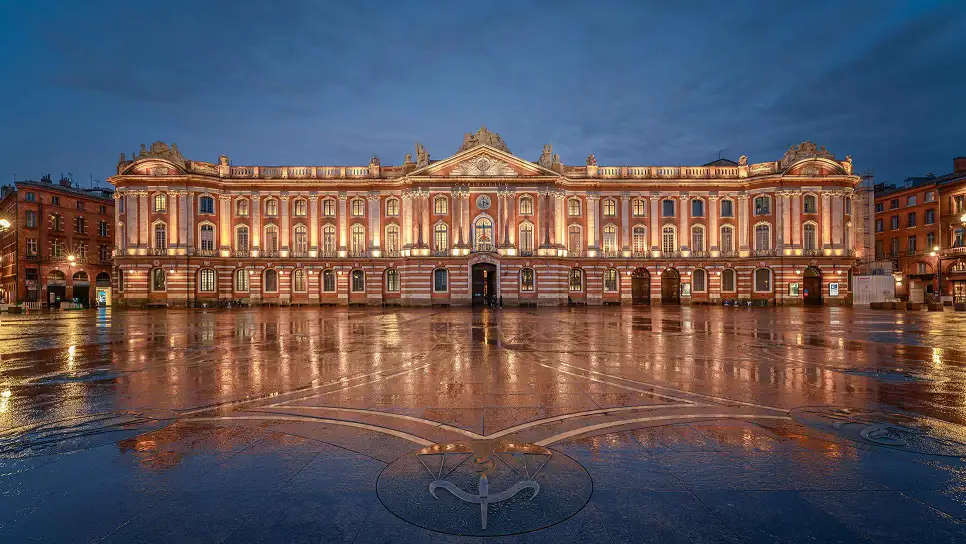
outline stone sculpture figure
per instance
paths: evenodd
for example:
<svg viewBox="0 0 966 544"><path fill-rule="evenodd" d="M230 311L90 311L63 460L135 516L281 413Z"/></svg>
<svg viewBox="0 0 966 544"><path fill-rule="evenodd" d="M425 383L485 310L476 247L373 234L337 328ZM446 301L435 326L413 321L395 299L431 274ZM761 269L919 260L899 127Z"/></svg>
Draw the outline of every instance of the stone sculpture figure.
<svg viewBox="0 0 966 544"><path fill-rule="evenodd" d="M370 166L380 166L380 161L379 157L374 155L370 160Z"/></svg>
<svg viewBox="0 0 966 544"><path fill-rule="evenodd" d="M224 166L228 166L229 164L229 158L226 154L221 154L218 159L219 163L219 165Z"/></svg>
<svg viewBox="0 0 966 544"><path fill-rule="evenodd" d="M548 144L543 146L543 150L539 159L538 162L539 165L545 168L550 168L553 164L555 155L552 152L552 144Z"/></svg>
<svg viewBox="0 0 966 544"><path fill-rule="evenodd" d="M851 155L846 155L846 156L842 163L843 167L847 174L851 175L853 172L853 166L852 159Z"/></svg>
<svg viewBox="0 0 966 544"><path fill-rule="evenodd" d="M741 155L738 160L738 165L741 166L747 166L748 162L748 160L747 156L743 155Z"/></svg>
<svg viewBox="0 0 966 544"><path fill-rule="evenodd" d="M404 160L404 164L411 164L413 163L412 158L412 154L407 153L405 156Z"/></svg>
<svg viewBox="0 0 966 544"><path fill-rule="evenodd" d="M423 145L417 142L415 148L417 159L416 164L419 169L428 165L430 156L428 152Z"/></svg>
<svg viewBox="0 0 966 544"><path fill-rule="evenodd" d="M586 161L586 165L589 166L597 166L597 160L594 154L592 153L587 157Z"/></svg>

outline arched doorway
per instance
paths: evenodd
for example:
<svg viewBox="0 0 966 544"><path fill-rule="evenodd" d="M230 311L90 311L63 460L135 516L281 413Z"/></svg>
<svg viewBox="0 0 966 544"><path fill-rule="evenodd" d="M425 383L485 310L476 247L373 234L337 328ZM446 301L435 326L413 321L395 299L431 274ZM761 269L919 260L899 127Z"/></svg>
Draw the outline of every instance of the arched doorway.
<svg viewBox="0 0 966 544"><path fill-rule="evenodd" d="M495 264L489 263L480 263L472 265L472 304L476 305L491 304L497 301L497 293L496 284L497 268Z"/></svg>
<svg viewBox="0 0 966 544"><path fill-rule="evenodd" d="M675 268L667 268L661 274L661 288L662 304L680 304L680 274Z"/></svg>
<svg viewBox="0 0 966 544"><path fill-rule="evenodd" d="M66 298L66 276L61 270L50 270L47 275L47 288L48 298L47 302L50 307L55 307L59 308L60 302Z"/></svg>
<svg viewBox="0 0 966 544"><path fill-rule="evenodd" d="M632 272L632 304L650 304L650 274L646 267L639 267Z"/></svg>
<svg viewBox="0 0 966 544"><path fill-rule="evenodd" d="M90 279L88 274L83 271L78 271L73 275L72 282L73 289L72 298L84 306L89 306L90 300Z"/></svg>
<svg viewBox="0 0 966 544"><path fill-rule="evenodd" d="M803 271L803 296L804 304L809 305L822 305L822 272L816 267L810 266Z"/></svg>

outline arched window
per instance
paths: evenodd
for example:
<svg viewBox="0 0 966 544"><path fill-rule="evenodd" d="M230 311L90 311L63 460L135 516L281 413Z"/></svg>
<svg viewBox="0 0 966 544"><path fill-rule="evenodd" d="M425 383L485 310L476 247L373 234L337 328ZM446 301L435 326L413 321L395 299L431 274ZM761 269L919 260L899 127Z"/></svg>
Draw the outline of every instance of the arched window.
<svg viewBox="0 0 966 544"><path fill-rule="evenodd" d="M209 196L202 196L199 200L199 214L215 214L214 198Z"/></svg>
<svg viewBox="0 0 966 544"><path fill-rule="evenodd" d="M241 225L236 228L235 247L236 251L246 252L249 251L249 229L246 225Z"/></svg>
<svg viewBox="0 0 966 544"><path fill-rule="evenodd" d="M583 289L583 273L582 269L578 268L574 268L570 270L569 277L569 290L572 292L581 292Z"/></svg>
<svg viewBox="0 0 966 544"><path fill-rule="evenodd" d="M762 223L755 226L755 246L756 250L762 252L769 251L771 246L770 225Z"/></svg>
<svg viewBox="0 0 966 544"><path fill-rule="evenodd" d="M474 231L476 251L493 251L492 224L488 218L482 217L476 221Z"/></svg>
<svg viewBox="0 0 966 544"><path fill-rule="evenodd" d="M199 271L199 291L208 293L215 292L216 288L216 274L215 270L208 268L204 268Z"/></svg>
<svg viewBox="0 0 966 544"><path fill-rule="evenodd" d="M399 200L396 198L389 198L386 202L386 215L390 217L397 217L399 214Z"/></svg>
<svg viewBox="0 0 966 544"><path fill-rule="evenodd" d="M770 198L765 196L759 196L754 199L754 215L766 215L770 214Z"/></svg>
<svg viewBox="0 0 966 544"><path fill-rule="evenodd" d="M605 255L615 255L617 252L617 228L613 225L606 225L603 230L602 250Z"/></svg>
<svg viewBox="0 0 966 544"><path fill-rule="evenodd" d="M334 270L328 269L323 271L322 276L322 291L329 293L336 292L336 274Z"/></svg>
<svg viewBox="0 0 966 544"><path fill-rule="evenodd" d="M365 275L364 271L356 269L351 272L351 291L357 293L361 292L365 292Z"/></svg>
<svg viewBox="0 0 966 544"><path fill-rule="evenodd" d="M570 198L568 201L568 215L573 217L574 216L580 216L581 212L581 206L579 198Z"/></svg>
<svg viewBox="0 0 966 544"><path fill-rule="evenodd" d="M700 268L693 271L692 276L692 292L707 292L707 273L704 269L700 269Z"/></svg>
<svg viewBox="0 0 966 544"><path fill-rule="evenodd" d="M151 291L161 292L166 291L166 274L162 268L155 268L151 270Z"/></svg>
<svg viewBox="0 0 966 544"><path fill-rule="evenodd" d="M163 250L167 248L166 224L161 222L155 224L154 229L154 248L159 250Z"/></svg>
<svg viewBox="0 0 966 544"><path fill-rule="evenodd" d="M154 198L154 211L160 213L166 212L167 196L163 193L155 193Z"/></svg>
<svg viewBox="0 0 966 544"><path fill-rule="evenodd" d="M646 227L637 224L632 231L632 239L633 253L637 256L641 256L646 254L648 249L648 242L647 238Z"/></svg>
<svg viewBox="0 0 966 544"><path fill-rule="evenodd" d="M332 225L325 225L323 228L323 256L333 257L336 253L336 228Z"/></svg>
<svg viewBox="0 0 966 544"><path fill-rule="evenodd" d="M329 198L322 201L322 215L326 217L336 217L336 202L333 198Z"/></svg>
<svg viewBox="0 0 966 544"><path fill-rule="evenodd" d="M525 292L533 292L535 288L535 274L533 268L522 268L520 274L520 291Z"/></svg>
<svg viewBox="0 0 966 544"><path fill-rule="evenodd" d="M692 217L704 217L705 214L704 201L703 199L696 198L691 201L691 213Z"/></svg>
<svg viewBox="0 0 966 544"><path fill-rule="evenodd" d="M582 242L581 227L575 224L568 227L568 250L571 256L577 256L581 255L582 249Z"/></svg>
<svg viewBox="0 0 966 544"><path fill-rule="evenodd" d="M704 227L700 225L694 225L691 230L691 251L696 252L701 252L705 251L704 234Z"/></svg>
<svg viewBox="0 0 966 544"><path fill-rule="evenodd" d="M365 212L365 204L364 200L360 198L356 198L351 201L351 216L356 217L363 217Z"/></svg>
<svg viewBox="0 0 966 544"><path fill-rule="evenodd" d="M278 202L275 198L270 198L265 201L265 215L271 217L276 217L278 214Z"/></svg>
<svg viewBox="0 0 966 544"><path fill-rule="evenodd" d="M813 223L805 223L803 226L803 250L808 251L815 250L817 246L816 241L816 225Z"/></svg>
<svg viewBox="0 0 966 544"><path fill-rule="evenodd" d="M448 199L444 196L438 196L434 198L434 214L439 215L444 215L448 213Z"/></svg>
<svg viewBox="0 0 966 544"><path fill-rule="evenodd" d="M448 270L441 268L437 268L439 269L434 270L433 277L433 288L434 292L448 292Z"/></svg>
<svg viewBox="0 0 966 544"><path fill-rule="evenodd" d="M240 292L247 292L249 289L249 274L248 270L244 269L237 269L234 274L234 283L235 291Z"/></svg>
<svg viewBox="0 0 966 544"><path fill-rule="evenodd" d="M308 215L308 211L307 200L299 198L293 202L293 215L297 217L305 217Z"/></svg>
<svg viewBox="0 0 966 544"><path fill-rule="evenodd" d="M525 215L533 215L533 201L532 197L528 196L521 196L519 203L519 208L520 214Z"/></svg>
<svg viewBox="0 0 966 544"><path fill-rule="evenodd" d="M603 288L604 292L618 292L619 273L616 269L610 268L604 271L603 280Z"/></svg>
<svg viewBox="0 0 966 544"><path fill-rule="evenodd" d="M307 255L308 251L308 234L307 227L302 224L294 226L294 250L297 255Z"/></svg>
<svg viewBox="0 0 966 544"><path fill-rule="evenodd" d="M735 252L734 235L734 230L732 226L728 225L723 225L720 230L721 235L720 244L720 250L723 254L728 255Z"/></svg>
<svg viewBox="0 0 966 544"><path fill-rule="evenodd" d="M214 251L214 226L210 224L202 224L200 227L200 249L203 251Z"/></svg>
<svg viewBox="0 0 966 544"><path fill-rule="evenodd" d="M436 253L443 253L448 252L449 247L448 234L448 225L444 223L438 223L434 228L433 248Z"/></svg>
<svg viewBox="0 0 966 544"><path fill-rule="evenodd" d="M726 269L721 272L721 292L735 292L736 288L736 272L732 269Z"/></svg>
<svg viewBox="0 0 966 544"><path fill-rule="evenodd" d="M384 247L387 256L394 256L398 254L400 248L399 241L399 228L396 224L391 224L386 227L386 231Z"/></svg>
<svg viewBox="0 0 966 544"><path fill-rule="evenodd" d="M612 198L608 198L603 200L603 215L606 217L616 217L616 200Z"/></svg>
<svg viewBox="0 0 966 544"><path fill-rule="evenodd" d="M812 214L817 213L817 198L813 195L805 195L803 198L804 206L803 204L804 213L808 214Z"/></svg>
<svg viewBox="0 0 966 544"><path fill-rule="evenodd" d="M266 252L271 253L279 252L278 230L277 226L270 224L265 227L265 233L264 248Z"/></svg>
<svg viewBox="0 0 966 544"><path fill-rule="evenodd" d="M306 282L305 271L302 269L296 269L292 272L292 276L293 292L306 292Z"/></svg>
<svg viewBox="0 0 966 544"><path fill-rule="evenodd" d="M754 288L756 292L771 292L771 270L766 268L757 268L754 273Z"/></svg>
<svg viewBox="0 0 966 544"><path fill-rule="evenodd" d="M278 272L273 269L267 269L264 274L264 292L278 292Z"/></svg>
<svg viewBox="0 0 966 544"><path fill-rule="evenodd" d="M642 217L646 216L647 202L645 199L637 198L632 201L632 212L633 216L638 217Z"/></svg>
<svg viewBox="0 0 966 544"><path fill-rule="evenodd" d="M531 255L534 248L534 235L532 223L527 221L520 224L519 231L519 247L521 255Z"/></svg>
<svg viewBox="0 0 966 544"><path fill-rule="evenodd" d="M662 229L662 251L665 253L674 253L677 247L676 240L676 233L674 227L670 225L665 225Z"/></svg>
<svg viewBox="0 0 966 544"><path fill-rule="evenodd" d="M360 255L366 250L365 227L361 224L357 223L352 226L351 233L351 243L350 250L353 255Z"/></svg>
<svg viewBox="0 0 966 544"><path fill-rule="evenodd" d="M249 214L249 201L246 199L238 199L236 202L236 213L238 216L247 217Z"/></svg>
<svg viewBox="0 0 966 544"><path fill-rule="evenodd" d="M386 271L386 292L400 292L400 279L398 269L391 268Z"/></svg>

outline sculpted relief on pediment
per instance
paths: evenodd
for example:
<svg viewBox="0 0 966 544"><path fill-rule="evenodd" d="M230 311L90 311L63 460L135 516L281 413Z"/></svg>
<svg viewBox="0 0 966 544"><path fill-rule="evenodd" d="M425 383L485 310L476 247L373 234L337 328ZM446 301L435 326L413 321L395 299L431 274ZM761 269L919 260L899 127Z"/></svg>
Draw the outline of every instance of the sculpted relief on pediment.
<svg viewBox="0 0 966 544"><path fill-rule="evenodd" d="M451 172L450 176L518 176L517 172L510 168L507 162L484 155L460 162L456 168Z"/></svg>

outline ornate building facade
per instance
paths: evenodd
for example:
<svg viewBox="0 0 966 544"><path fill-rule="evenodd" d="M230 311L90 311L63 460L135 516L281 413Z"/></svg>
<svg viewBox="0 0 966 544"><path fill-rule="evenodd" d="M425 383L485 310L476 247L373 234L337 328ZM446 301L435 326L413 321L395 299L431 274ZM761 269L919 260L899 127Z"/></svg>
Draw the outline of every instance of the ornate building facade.
<svg viewBox="0 0 966 544"><path fill-rule="evenodd" d="M850 269L866 249L856 245L852 203L859 177L852 174L851 157L836 161L831 153L808 142L792 147L780 160L749 164L746 157L699 166L600 166L593 154L580 166L564 165L548 145L535 163L512 155L500 136L483 128L466 136L455 155L434 161L422 144L398 166L383 166L375 156L364 166L233 166L225 155L215 163L185 160L176 146L158 142L127 159L123 154L111 182L116 185L116 303L135 305L198 305L230 300L251 304L462 304L492 302L507 304L708 303L847 304Z"/></svg>

